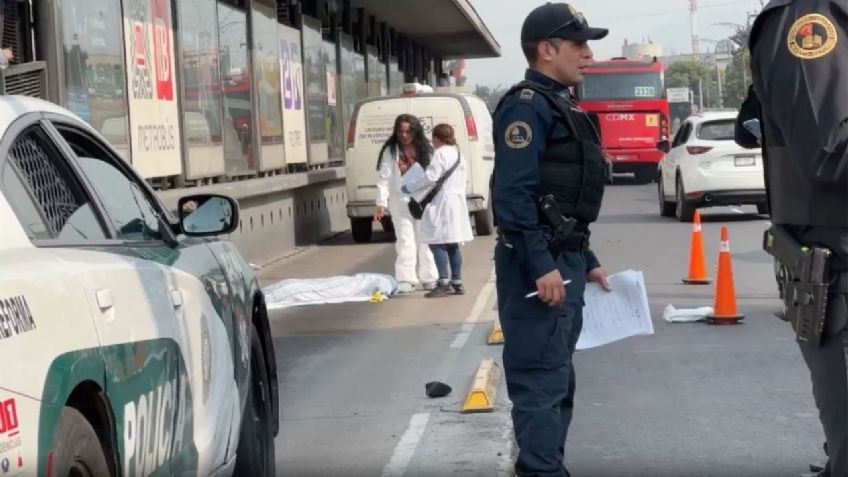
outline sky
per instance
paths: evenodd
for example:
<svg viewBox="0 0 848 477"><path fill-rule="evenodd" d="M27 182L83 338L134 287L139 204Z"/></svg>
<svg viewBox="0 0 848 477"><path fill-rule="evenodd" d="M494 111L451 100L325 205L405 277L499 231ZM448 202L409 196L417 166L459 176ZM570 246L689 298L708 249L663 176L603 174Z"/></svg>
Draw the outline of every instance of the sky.
<svg viewBox="0 0 848 477"><path fill-rule="evenodd" d="M664 54L691 53L689 0L572 0L572 5L585 16L590 26L609 28L610 32L606 39L590 42L596 59L603 59L622 55L622 46L626 38L630 43L651 41L662 44ZM532 9L547 2L544 0L471 0L474 7L501 47L501 58L469 60L465 73L468 85L472 87L481 84L491 87L507 87L521 80L527 64L520 47L520 31L523 20ZM746 24L748 13L756 13L761 9L760 0L699 0L698 31L700 39L718 41L728 37L734 30L730 27L715 24L722 22ZM701 52L709 51L714 48L714 43L701 41Z"/></svg>

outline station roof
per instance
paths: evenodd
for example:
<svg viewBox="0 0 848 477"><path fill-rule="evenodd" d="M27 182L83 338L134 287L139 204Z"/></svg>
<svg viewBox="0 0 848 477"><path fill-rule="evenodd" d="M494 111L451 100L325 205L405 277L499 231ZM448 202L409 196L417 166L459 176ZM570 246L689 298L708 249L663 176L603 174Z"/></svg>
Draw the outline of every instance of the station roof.
<svg viewBox="0 0 848 477"><path fill-rule="evenodd" d="M364 9L402 34L414 41L436 56L446 59L500 57L501 47L468 0L354 0L353 4Z"/></svg>

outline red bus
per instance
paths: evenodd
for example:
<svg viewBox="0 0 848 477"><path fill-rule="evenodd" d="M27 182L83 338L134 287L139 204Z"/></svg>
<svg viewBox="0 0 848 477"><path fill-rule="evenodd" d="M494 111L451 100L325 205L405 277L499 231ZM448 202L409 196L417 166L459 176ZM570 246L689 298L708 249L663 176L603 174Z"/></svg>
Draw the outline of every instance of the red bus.
<svg viewBox="0 0 848 477"><path fill-rule="evenodd" d="M664 87L664 65L655 58L648 60L614 58L609 60L595 62L586 70L583 82L575 91L580 107L597 115L604 150L610 155L614 173L634 173L638 182L650 182L656 178L658 165L663 153L657 149L657 142L670 137L669 106Z"/></svg>

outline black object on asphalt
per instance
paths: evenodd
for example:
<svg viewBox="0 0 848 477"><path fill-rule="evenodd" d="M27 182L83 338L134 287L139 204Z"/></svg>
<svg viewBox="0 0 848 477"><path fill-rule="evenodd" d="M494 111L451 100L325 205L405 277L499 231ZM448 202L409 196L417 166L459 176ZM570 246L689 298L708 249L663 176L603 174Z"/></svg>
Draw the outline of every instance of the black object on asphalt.
<svg viewBox="0 0 848 477"><path fill-rule="evenodd" d="M452 390L450 386L442 382L434 381L435 382L430 382L425 385L426 395L431 398L439 398L444 397L450 394Z"/></svg>

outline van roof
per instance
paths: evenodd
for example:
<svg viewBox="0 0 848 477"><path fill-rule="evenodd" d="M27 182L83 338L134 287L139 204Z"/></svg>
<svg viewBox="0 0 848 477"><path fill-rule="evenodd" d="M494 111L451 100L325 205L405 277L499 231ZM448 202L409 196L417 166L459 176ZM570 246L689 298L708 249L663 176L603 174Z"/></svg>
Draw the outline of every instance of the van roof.
<svg viewBox="0 0 848 477"><path fill-rule="evenodd" d="M468 97L477 97L472 94L460 93L433 92L435 93L422 93L411 96L386 96L374 97L363 99L355 103L352 119L357 119L361 108L368 104L385 101L408 100L413 100L417 98L437 98L454 99L459 101L465 115L471 114L471 109L468 101Z"/></svg>

